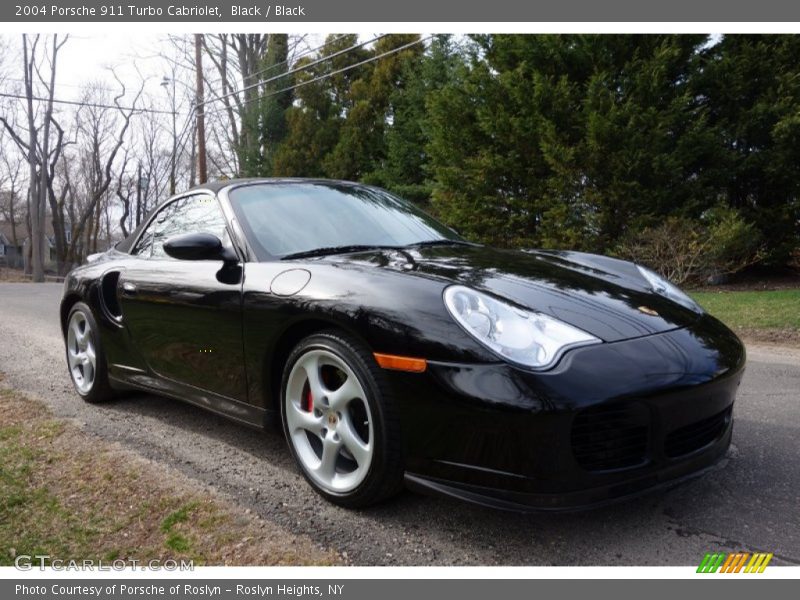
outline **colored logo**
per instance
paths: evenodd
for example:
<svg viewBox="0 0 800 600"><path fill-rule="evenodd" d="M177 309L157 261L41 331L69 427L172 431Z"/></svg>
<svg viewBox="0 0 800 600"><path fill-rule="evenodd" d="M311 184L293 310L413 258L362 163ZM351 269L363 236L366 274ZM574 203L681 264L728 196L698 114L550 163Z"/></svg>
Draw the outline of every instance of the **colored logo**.
<svg viewBox="0 0 800 600"><path fill-rule="evenodd" d="M769 563L773 557L773 553L753 553L740 552L736 553L706 553L696 572L699 573L737 573L741 572L746 573L763 573Z"/></svg>

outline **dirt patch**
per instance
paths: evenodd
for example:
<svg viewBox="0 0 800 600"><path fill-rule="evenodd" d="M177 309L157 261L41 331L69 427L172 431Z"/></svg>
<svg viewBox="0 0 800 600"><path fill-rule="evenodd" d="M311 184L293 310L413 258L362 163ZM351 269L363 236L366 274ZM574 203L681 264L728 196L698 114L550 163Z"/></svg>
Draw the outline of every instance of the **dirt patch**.
<svg viewBox="0 0 800 600"><path fill-rule="evenodd" d="M762 343L747 341L746 344L748 356L748 360L752 358L757 357L761 359L774 364L779 364L800 365L800 346L792 347L781 344Z"/></svg>
<svg viewBox="0 0 800 600"><path fill-rule="evenodd" d="M342 558L333 551L322 548L308 537L292 534L244 510L237 509L221 495L211 492L175 471L150 462L119 447L86 434L70 422L54 418L45 406L4 387L0 376L0 558L0 564L11 564L18 554L46 554L62 559L136 560L142 565L153 559L191 560L197 565L326 565L342 563Z"/></svg>
<svg viewBox="0 0 800 600"><path fill-rule="evenodd" d="M723 284L715 285L706 285L696 288L702 291L764 291L794 289L800 288L800 271L789 269L782 269L780 273L758 271L739 274L734 276Z"/></svg>
<svg viewBox="0 0 800 600"><path fill-rule="evenodd" d="M5 268L0 268L0 282L23 283L27 283L31 282L31 278L25 275L21 270Z"/></svg>
<svg viewBox="0 0 800 600"><path fill-rule="evenodd" d="M774 329L769 330L748 328L736 328L735 331L746 343L752 343L760 345L776 346L777 347L800 348L800 331L794 328Z"/></svg>

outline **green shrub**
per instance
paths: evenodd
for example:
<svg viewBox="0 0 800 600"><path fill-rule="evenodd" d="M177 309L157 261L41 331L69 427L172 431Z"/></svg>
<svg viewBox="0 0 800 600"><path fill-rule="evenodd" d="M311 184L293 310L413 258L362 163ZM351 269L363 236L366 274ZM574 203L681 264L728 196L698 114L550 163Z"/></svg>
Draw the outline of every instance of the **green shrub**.
<svg viewBox="0 0 800 600"><path fill-rule="evenodd" d="M735 273L763 258L763 249L758 231L753 224L746 222L736 210L725 207L717 207L705 212L700 220L694 220L682 217L669 217L660 225L647 227L626 237L617 247L615 254L651 268L677 284L706 282L709 278Z"/></svg>

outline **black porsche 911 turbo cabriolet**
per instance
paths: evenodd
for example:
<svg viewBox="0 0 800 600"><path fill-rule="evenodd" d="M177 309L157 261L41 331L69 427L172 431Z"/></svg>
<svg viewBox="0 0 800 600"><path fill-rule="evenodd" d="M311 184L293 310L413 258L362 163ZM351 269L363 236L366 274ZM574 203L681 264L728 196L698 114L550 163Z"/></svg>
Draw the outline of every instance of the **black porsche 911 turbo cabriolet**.
<svg viewBox="0 0 800 600"><path fill-rule="evenodd" d="M511 510L557 510L582 508L630 496L698 473L722 457L731 442L733 403L745 364L744 348L735 335L674 286L646 268L612 258L575 252L499 250L471 243L410 204L376 187L330 180L262 179L217 182L180 194L161 205L123 242L72 271L66 279L60 313L70 375L78 393L89 402L103 401L126 389L144 390L187 401L257 428L279 420L291 451L305 478L324 497L343 506L361 507L383 500L407 486Z"/></svg>

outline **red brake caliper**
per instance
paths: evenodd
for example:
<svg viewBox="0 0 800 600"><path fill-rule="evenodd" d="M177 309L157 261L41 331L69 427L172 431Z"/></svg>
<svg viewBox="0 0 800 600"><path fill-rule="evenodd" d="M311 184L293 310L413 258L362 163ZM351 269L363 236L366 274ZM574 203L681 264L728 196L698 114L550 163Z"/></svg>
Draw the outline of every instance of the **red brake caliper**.
<svg viewBox="0 0 800 600"><path fill-rule="evenodd" d="M306 409L309 413L313 411L313 398L311 390L309 385L308 391L306 397Z"/></svg>

